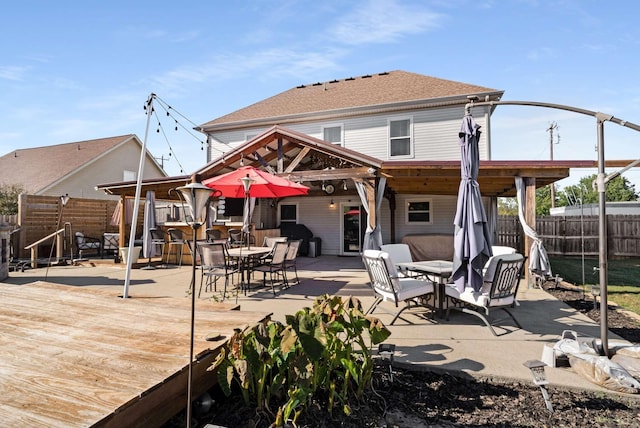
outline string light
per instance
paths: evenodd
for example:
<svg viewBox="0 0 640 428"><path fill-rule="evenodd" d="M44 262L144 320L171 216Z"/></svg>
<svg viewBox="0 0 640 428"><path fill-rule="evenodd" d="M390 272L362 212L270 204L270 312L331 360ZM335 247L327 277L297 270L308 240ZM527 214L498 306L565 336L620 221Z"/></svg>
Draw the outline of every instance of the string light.
<svg viewBox="0 0 640 428"><path fill-rule="evenodd" d="M176 132L181 128L195 139L200 142L201 151L205 150L206 141L203 141L202 136L196 135L192 130L199 127L195 123L174 108L155 94L152 94L153 98L156 102L152 106L151 110L149 113L146 103L144 106L145 114L152 114L156 112L155 107L157 106L165 112L165 116L174 120L174 129ZM159 123L155 133L162 133L163 136L169 148L169 156L174 158L179 165L181 173L184 173L184 169L178 160L178 156L172 156L176 153L171 146L167 137L167 136L158 116L157 117ZM224 155L226 152L212 145L210 145L211 149L216 151ZM229 149L234 149L230 144L215 140L220 144L226 145ZM184 125L183 120L189 123L190 127Z"/></svg>

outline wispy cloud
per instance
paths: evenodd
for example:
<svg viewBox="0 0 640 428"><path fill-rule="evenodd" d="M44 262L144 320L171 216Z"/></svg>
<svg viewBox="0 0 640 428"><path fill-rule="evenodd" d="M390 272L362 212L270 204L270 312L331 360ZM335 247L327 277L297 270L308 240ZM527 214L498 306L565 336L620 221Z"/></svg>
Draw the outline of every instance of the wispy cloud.
<svg viewBox="0 0 640 428"><path fill-rule="evenodd" d="M422 7L402 4L394 0L369 0L365 3L356 5L352 13L348 14L341 19L329 31L332 38L344 44L357 45L371 43L383 43L394 42L408 34L416 34L431 30L439 27L444 16Z"/></svg>
<svg viewBox="0 0 640 428"><path fill-rule="evenodd" d="M531 51L527 55L527 59L534 62L546 60L557 57L555 50L551 48L547 47L541 47Z"/></svg>
<svg viewBox="0 0 640 428"><path fill-rule="evenodd" d="M19 81L23 80L24 76L31 67L11 66L0 66L0 79L3 79L15 81Z"/></svg>
<svg viewBox="0 0 640 428"><path fill-rule="evenodd" d="M249 52L242 54L229 53L217 55L208 62L183 66L152 78L156 86L168 90L178 90L186 85L195 84L210 81L218 81L249 76L253 77L258 76L262 79L271 79L284 76L290 76L300 79L307 79L321 71L325 74L327 70L335 70L340 68L338 59L345 53L339 49L330 49L322 51L309 51L290 49L270 49L258 52Z"/></svg>

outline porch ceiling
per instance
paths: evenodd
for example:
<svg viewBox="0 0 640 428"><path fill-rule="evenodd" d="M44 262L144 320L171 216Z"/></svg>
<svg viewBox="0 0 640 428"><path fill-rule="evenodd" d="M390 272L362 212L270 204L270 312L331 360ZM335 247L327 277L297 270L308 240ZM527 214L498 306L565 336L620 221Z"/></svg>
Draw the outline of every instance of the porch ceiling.
<svg viewBox="0 0 640 428"><path fill-rule="evenodd" d="M460 182L460 161L434 161L432 162L420 162L384 163L381 170L382 174L387 176L387 187L397 193L412 194L457 195ZM545 162L495 161L481 161L478 179L480 190L483 196L507 197L516 195L515 182L515 177L535 177L537 187L548 185L558 180L568 177L570 167L560 165L545 165Z"/></svg>
<svg viewBox="0 0 640 428"><path fill-rule="evenodd" d="M478 181L482 196L509 197L516 196L515 177L536 178L536 188L543 187L569 176L570 168L597 168L597 162L588 160L562 161L480 161ZM414 194L457 195L460 181L460 161L391 161L383 163L380 173L387 177L387 187L397 193ZM605 162L607 167L617 168L626 166L633 161L627 160L613 160Z"/></svg>

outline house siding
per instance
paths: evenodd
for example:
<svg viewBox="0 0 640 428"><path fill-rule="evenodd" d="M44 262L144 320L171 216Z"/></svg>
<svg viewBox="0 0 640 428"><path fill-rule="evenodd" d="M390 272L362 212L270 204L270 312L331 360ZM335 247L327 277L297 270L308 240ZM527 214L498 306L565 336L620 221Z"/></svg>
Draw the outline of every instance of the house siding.
<svg viewBox="0 0 640 428"><path fill-rule="evenodd" d="M74 198L109 199L118 199L118 196L109 195L95 189L96 185L100 183L109 183L123 181L123 170L138 171L141 146L132 140L94 161L80 168L70 176L51 186L39 194L53 196L58 196L66 194ZM167 175L147 156L145 162L143 178L157 178Z"/></svg>
<svg viewBox="0 0 640 428"><path fill-rule="evenodd" d="M411 118L413 126L413 144L411 160L452 160L460 158L460 149L458 143L458 138L463 110L459 107L422 110L414 110L392 115L384 114L347 118L342 121L333 120L304 123L280 124L290 129L322 140L322 130L323 126L342 123L344 127L344 147L383 160L391 160L388 151L388 125L389 119ZM211 158L215 158L245 142L246 134L258 134L264 132L268 128L252 128L239 130L220 132L212 134L215 139L223 143L212 142ZM488 143L484 132L479 143L480 159L488 159ZM477 115L474 120L485 130L485 115Z"/></svg>
<svg viewBox="0 0 640 428"><path fill-rule="evenodd" d="M282 123L278 125L322 140L322 128L326 125L342 124L344 133L344 147L381 160L390 160L388 149L388 128L389 118L411 118L413 142L412 155L408 160L460 160L460 148L458 142L458 135L464 111L461 107L414 110L391 115L385 114L351 117L340 120L319 121L302 123ZM456 196L396 195L395 228L394 242L400 242L404 236L412 234L427 234L454 233L453 220L456 208ZM325 196L288 198L281 203L298 203L298 222L307 226L322 242L322 255L342 255L341 215L340 208L342 202L360 203L358 194ZM432 223L427 225L412 225L406 223L406 209L408 200L429 197L432 203ZM218 149L226 151L245 142L246 134L259 134L269 129L264 127L212 133L216 140L228 145L218 145ZM388 201L384 199L380 214L383 242L391 244L391 216ZM479 143L480 159L489 159L489 143L484 132ZM475 122L486 132L486 117L480 109L474 109ZM214 151L210 154L216 159L221 153ZM334 209L329 207L331 199L335 205Z"/></svg>

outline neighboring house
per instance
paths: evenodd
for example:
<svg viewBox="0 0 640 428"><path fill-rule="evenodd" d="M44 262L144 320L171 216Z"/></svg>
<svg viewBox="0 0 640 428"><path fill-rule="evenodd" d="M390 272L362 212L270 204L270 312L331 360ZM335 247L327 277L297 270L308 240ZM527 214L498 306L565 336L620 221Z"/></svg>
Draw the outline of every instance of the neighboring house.
<svg viewBox="0 0 640 428"><path fill-rule="evenodd" d="M368 180L375 193L374 177L387 176L385 196L380 212L384 242L398 242L404 235L452 233L457 191L460 180L460 150L458 136L466 105L472 100L499 101L504 91L401 71L376 74L299 86L201 125L198 130L208 135L209 164L197 172L202 178L223 173L242 164L264 168L311 186L310 197L289 198L278 202L276 214L269 211L270 204L262 204L253 217L254 224L276 226L284 222L303 223L322 240L322 252L326 254L359 255L366 218L352 179ZM487 162L491 170L483 171L479 180L483 195L490 197L515 195L514 175L534 177L535 186L568 176L568 169L558 168L535 184L535 172L521 173L520 166L496 162ZM491 155L489 118L494 107L472 107L471 112L483 132L479 146L481 161L490 161Z"/></svg>
<svg viewBox="0 0 640 428"><path fill-rule="evenodd" d="M95 189L98 183L136 180L138 171L142 143L135 134L126 135L34 148L18 149L0 157L0 183L21 185L28 194L38 195L59 196L66 194L73 198L110 199L115 198ZM144 170L144 178L166 177L167 175L150 153L147 152Z"/></svg>

